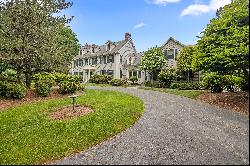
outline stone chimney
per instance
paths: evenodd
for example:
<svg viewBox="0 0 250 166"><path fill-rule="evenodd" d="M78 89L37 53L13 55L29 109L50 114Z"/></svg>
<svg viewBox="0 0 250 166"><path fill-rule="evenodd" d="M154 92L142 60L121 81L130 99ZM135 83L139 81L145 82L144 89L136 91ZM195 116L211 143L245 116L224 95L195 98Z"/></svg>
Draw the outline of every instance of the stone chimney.
<svg viewBox="0 0 250 166"><path fill-rule="evenodd" d="M131 39L131 34L129 33L125 33L125 40L127 41Z"/></svg>

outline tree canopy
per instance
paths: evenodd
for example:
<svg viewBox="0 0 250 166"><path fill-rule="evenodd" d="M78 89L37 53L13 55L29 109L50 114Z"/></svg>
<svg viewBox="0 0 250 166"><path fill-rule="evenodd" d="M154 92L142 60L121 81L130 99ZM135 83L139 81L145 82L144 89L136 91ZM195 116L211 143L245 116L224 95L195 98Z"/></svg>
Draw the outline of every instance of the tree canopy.
<svg viewBox="0 0 250 166"><path fill-rule="evenodd" d="M248 81L249 73L249 6L248 1L244 0L233 0L231 4L225 6L219 10L216 14L216 18L212 19L203 33L204 35L198 40L197 47L198 52L195 56L195 60L193 62L194 67L201 71L208 72L215 72L221 75L226 75L228 74L243 77Z"/></svg>
<svg viewBox="0 0 250 166"><path fill-rule="evenodd" d="M167 62L161 49L162 48L154 47L145 52L144 57L143 55L142 60L140 66L140 67L142 70L146 70L148 73L152 75L153 79L155 79L157 75L166 64Z"/></svg>
<svg viewBox="0 0 250 166"><path fill-rule="evenodd" d="M66 25L70 22L72 18L67 19L65 16L60 16L60 11L69 7L73 4L64 0L11 0L13 1L1 2L0 7L0 49L1 61L11 65L17 70L18 74L24 73L26 78L26 83L27 87L30 87L33 74L43 71L53 71L58 68L63 71L63 67L69 65L71 61L78 51L79 45L75 35Z"/></svg>
<svg viewBox="0 0 250 166"><path fill-rule="evenodd" d="M180 52L177 57L177 70L187 77L188 77L188 81L191 75L192 76L193 76L195 71L192 65L192 60L193 62L196 50L196 47L194 46L187 46L183 48Z"/></svg>

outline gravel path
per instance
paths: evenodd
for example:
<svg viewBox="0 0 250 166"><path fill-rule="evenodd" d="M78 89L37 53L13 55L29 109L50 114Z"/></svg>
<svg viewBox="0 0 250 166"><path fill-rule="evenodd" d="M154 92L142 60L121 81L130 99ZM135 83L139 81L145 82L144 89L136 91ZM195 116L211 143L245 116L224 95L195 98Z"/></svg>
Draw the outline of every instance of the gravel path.
<svg viewBox="0 0 250 166"><path fill-rule="evenodd" d="M125 92L137 96L143 100L145 104L145 113L135 125L124 132L84 152L80 153L74 155L55 162L54 164L81 165L90 165L94 164L111 165L137 165L162 164L166 165L173 164L200 164L214 164L227 165L225 164L236 165L249 164L249 118L238 113L229 111L190 99L165 93L129 88L115 88L111 87L103 88L94 87L96 89L115 90Z"/></svg>

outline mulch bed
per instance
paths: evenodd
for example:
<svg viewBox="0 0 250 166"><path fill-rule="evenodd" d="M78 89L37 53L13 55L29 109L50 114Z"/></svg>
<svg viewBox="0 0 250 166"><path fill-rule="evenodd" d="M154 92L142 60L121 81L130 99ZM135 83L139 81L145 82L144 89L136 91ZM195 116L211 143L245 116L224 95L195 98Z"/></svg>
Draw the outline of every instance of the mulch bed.
<svg viewBox="0 0 250 166"><path fill-rule="evenodd" d="M204 102L211 104L217 105L230 110L236 111L242 113L246 115L249 115L249 92L224 92L222 93L205 93L198 96L197 99Z"/></svg>
<svg viewBox="0 0 250 166"><path fill-rule="evenodd" d="M60 94L55 90L53 90L51 94L47 97L41 97L37 96L34 89L30 90L28 90L26 95L25 98L21 99L22 100L14 99L0 99L0 112L2 108L3 109L18 106L16 105L20 105L33 102L38 101L49 100L47 99L61 98L66 96L68 95L64 95Z"/></svg>
<svg viewBox="0 0 250 166"><path fill-rule="evenodd" d="M51 118L49 119L56 120L60 120L68 118L78 117L89 114L90 113L94 111L90 108L85 106L76 106L74 112L71 104L71 106L70 106L66 106L62 108L61 108L55 112L51 113L49 117Z"/></svg>

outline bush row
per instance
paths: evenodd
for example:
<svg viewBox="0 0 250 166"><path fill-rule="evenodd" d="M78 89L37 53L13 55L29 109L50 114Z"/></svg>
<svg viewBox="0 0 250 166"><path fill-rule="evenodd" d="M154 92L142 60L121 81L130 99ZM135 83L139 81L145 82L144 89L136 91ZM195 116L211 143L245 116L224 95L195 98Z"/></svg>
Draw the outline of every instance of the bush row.
<svg viewBox="0 0 250 166"><path fill-rule="evenodd" d="M112 80L112 76L110 75L101 75L95 74L93 75L92 75L89 81L90 83L103 84L110 84L108 83Z"/></svg>
<svg viewBox="0 0 250 166"><path fill-rule="evenodd" d="M26 89L25 85L21 84L13 83L15 82L0 81L0 96L6 98L20 99L24 97L26 94Z"/></svg>
<svg viewBox="0 0 250 166"><path fill-rule="evenodd" d="M120 86L129 84L129 80L132 85L136 85L138 82L138 78L136 77L130 77L130 79L123 79L125 80L117 79L112 79L112 76L108 75L103 75L96 74L92 75L89 81L90 83L101 84L109 84L113 86Z"/></svg>
<svg viewBox="0 0 250 166"><path fill-rule="evenodd" d="M33 80L35 81L35 86L37 95L42 97L46 97L50 94L52 87L56 85L59 86L59 90L58 92L62 94L67 94L74 93L78 90L84 90L84 87L81 86L79 77L77 76L64 74L62 73L40 73L33 76Z"/></svg>
<svg viewBox="0 0 250 166"><path fill-rule="evenodd" d="M186 90L199 90L204 89L203 84L201 83L171 83L170 87L171 89Z"/></svg>

